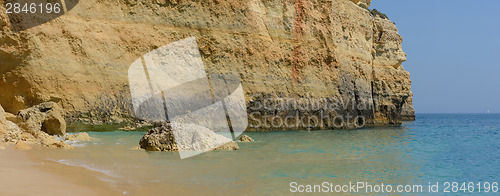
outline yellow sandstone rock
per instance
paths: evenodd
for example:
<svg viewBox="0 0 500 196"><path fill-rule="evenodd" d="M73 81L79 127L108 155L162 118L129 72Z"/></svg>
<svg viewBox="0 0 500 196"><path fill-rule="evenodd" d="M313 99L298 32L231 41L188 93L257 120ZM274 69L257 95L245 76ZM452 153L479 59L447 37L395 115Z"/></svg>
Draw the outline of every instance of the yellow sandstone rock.
<svg viewBox="0 0 500 196"><path fill-rule="evenodd" d="M204 1L177 1L168 5L155 1L132 0L128 1L109 1L87 0L81 2L69 12L55 20L19 33L9 30L4 8L0 8L0 40L3 44L0 49L0 77L0 102L8 112L14 113L38 103L51 101L59 103L66 110L65 117L78 117L95 118L101 121L110 121L124 117L134 117L128 85L128 68L137 58L161 46L192 36L196 37L200 52L208 74L219 73L234 73L240 76L248 105L263 98L252 97L259 94L275 98L287 97L294 98L331 98L346 102L354 99L357 104L365 104L376 98L378 107L371 109L344 108L340 113L366 116L366 126L397 124L414 118L410 76L401 65L407 58L401 47L402 39L394 23L386 19L370 15L369 11L361 8L356 4L370 5L371 0L334 0L330 1L316 0L299 0L251 1L231 0L208 3ZM294 110L287 110L277 115L286 115Z"/></svg>

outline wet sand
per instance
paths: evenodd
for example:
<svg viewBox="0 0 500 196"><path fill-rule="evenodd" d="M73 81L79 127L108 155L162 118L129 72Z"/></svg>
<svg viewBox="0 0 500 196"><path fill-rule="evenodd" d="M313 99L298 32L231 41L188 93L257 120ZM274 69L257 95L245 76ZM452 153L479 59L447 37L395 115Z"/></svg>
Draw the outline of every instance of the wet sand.
<svg viewBox="0 0 500 196"><path fill-rule="evenodd" d="M52 196L65 195L87 195L124 195L109 185L97 179L98 174L83 168L68 166L53 162L40 160L30 151L14 150L12 145L7 146L3 143L0 143L5 149L0 149L0 195L7 195L11 196L22 195Z"/></svg>
<svg viewBox="0 0 500 196"><path fill-rule="evenodd" d="M6 147L0 150L0 196L6 195L11 196L29 196L33 195L40 196L93 196L138 195L214 195L215 190L208 186L200 186L195 188L191 186L173 185L158 183L124 184L102 180L107 177L105 174L87 169L83 167L71 166L52 161L42 159L40 155L35 153L42 151L47 152L61 150L59 149L42 149L24 150L15 150L13 144L8 145L0 142L0 146Z"/></svg>

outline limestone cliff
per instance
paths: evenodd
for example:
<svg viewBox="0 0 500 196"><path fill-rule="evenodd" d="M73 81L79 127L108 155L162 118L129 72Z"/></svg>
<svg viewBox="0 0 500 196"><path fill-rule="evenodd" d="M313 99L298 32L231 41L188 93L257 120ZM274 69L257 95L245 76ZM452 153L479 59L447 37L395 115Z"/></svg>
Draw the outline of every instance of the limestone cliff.
<svg viewBox="0 0 500 196"><path fill-rule="evenodd" d="M301 98L316 99L327 98L360 104L374 102L377 107L365 108L345 108L337 113L343 114L364 115L368 126L398 124L403 120L415 118L412 103L411 82L408 74L401 65L406 59L401 47L402 39L393 22L371 15L369 11L356 4L370 5L371 0L334 0L330 1L316 0L257 0L243 1L195 0L191 1L177 0L123 0L109 1L87 0L79 2L71 11L52 21L17 33L11 31L4 7L0 7L0 102L8 112L13 113L40 103L50 101L58 102L64 109L68 118L75 117L99 119L106 121L133 116L127 75L128 67L143 54L169 43L192 36L196 37L208 73L239 73L245 92L249 113L256 111L283 116L296 112L291 110L261 111L263 109L252 109L255 103L267 98ZM269 121L260 115L249 121L253 124L260 120ZM301 116L318 111L299 111ZM277 127L268 129L282 129Z"/></svg>

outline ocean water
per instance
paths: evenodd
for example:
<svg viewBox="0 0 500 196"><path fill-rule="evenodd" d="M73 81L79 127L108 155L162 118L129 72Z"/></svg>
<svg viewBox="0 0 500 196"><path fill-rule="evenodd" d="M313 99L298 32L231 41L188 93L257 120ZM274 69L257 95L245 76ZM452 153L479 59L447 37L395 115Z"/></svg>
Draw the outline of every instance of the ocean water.
<svg viewBox="0 0 500 196"><path fill-rule="evenodd" d="M203 192L207 194L284 195L291 193L291 182L304 185L313 185L325 182L342 185L351 182L365 182L376 185L381 183L395 185L423 185L425 194L429 184L441 183L439 189L443 195L444 182L491 183L500 181L500 114L419 114L415 122L406 122L402 126L369 128L354 130L257 132L244 133L255 139L256 143L240 143L240 150L211 152L183 160L174 152L148 152L133 149L145 132L88 132L96 141L78 143L74 151L40 149L36 152L41 158L63 164L86 168L100 173L99 179L110 184L125 195L164 194L173 186L183 189ZM473 192L479 192L477 187Z"/></svg>

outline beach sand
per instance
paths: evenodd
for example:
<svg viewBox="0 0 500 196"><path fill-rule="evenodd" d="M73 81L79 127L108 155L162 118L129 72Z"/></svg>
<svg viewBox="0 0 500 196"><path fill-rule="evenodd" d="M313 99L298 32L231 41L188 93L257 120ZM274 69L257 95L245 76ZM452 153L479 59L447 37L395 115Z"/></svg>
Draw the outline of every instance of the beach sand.
<svg viewBox="0 0 500 196"><path fill-rule="evenodd" d="M62 164L54 161L43 160L40 155L35 153L42 151L55 151L61 149L40 149L37 152L37 146L32 150L15 150L13 144L8 145L0 142L0 196L29 196L33 195L40 196L65 196L69 195L76 196L90 196L139 195L215 195L215 190L209 186L187 186L160 183L130 184L122 184L115 182L109 182L101 179L106 179L107 175L81 167Z"/></svg>
<svg viewBox="0 0 500 196"><path fill-rule="evenodd" d="M97 174L83 168L68 166L48 161L38 160L31 151L14 150L12 145L7 146L5 143L0 143L5 149L0 149L0 195L7 195L11 196L22 195L52 196L65 195L73 195L77 196L82 195L124 195L115 190L109 185L97 179Z"/></svg>

